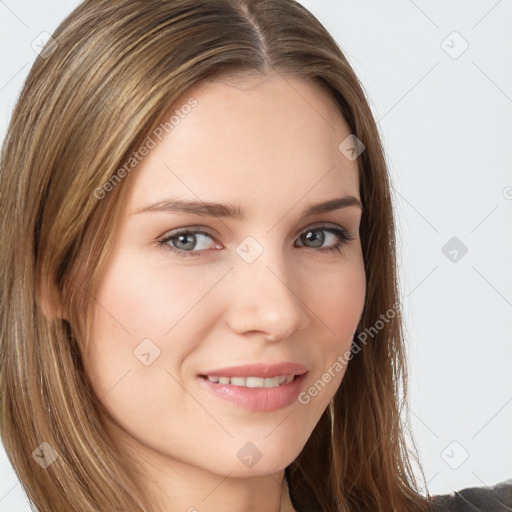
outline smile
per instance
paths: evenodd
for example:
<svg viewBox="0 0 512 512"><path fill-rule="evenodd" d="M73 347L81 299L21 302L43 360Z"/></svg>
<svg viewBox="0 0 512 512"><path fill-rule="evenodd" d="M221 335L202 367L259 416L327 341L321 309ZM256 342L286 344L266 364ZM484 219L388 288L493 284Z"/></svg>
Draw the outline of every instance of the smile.
<svg viewBox="0 0 512 512"><path fill-rule="evenodd" d="M212 383L229 384L236 386L254 388L266 388L277 387L292 382L295 376L293 375L283 375L270 378L265 378L252 376L244 377L202 376Z"/></svg>

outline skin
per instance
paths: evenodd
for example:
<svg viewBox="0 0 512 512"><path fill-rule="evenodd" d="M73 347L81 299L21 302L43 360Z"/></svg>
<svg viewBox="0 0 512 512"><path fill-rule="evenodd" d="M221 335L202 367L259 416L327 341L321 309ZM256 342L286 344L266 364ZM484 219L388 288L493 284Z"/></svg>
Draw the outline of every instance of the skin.
<svg viewBox="0 0 512 512"><path fill-rule="evenodd" d="M224 79L198 85L182 96L172 110L194 97L198 103L133 170L117 236L98 289L92 341L83 359L93 387L108 413L104 418L115 440L137 459L132 468L145 488L148 511L293 511L283 471L297 457L342 380L345 369L338 372L308 404L295 403L273 412L252 412L214 396L200 385L197 374L208 369L259 362L291 361L306 364L309 370L303 389L309 388L350 346L364 306L366 284L359 234L361 211L356 205L306 218L301 213L307 206L349 194L360 200L357 161L350 161L337 148L351 130L324 90L304 80L280 74L271 74L234 82ZM240 205L246 215L244 220L155 211L136 213L147 204L170 198ZM344 227L355 239L341 244L341 251L323 252L305 237L310 227ZM182 258L157 241L182 226L209 231L182 247L177 236L168 244L187 253ZM264 251L254 262L248 263L235 250L248 235L254 238ZM133 355L143 339L150 339L161 353L148 367ZM239 459L236 453L250 441L261 451L261 459L249 469ZM315 230L320 247L333 247L339 239L328 231Z"/></svg>

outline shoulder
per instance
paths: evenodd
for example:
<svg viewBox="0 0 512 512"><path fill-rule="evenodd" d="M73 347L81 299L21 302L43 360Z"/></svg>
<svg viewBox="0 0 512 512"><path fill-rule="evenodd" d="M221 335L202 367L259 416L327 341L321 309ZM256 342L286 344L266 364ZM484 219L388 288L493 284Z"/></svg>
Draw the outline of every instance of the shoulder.
<svg viewBox="0 0 512 512"><path fill-rule="evenodd" d="M510 479L490 486L472 487L466 488L447 494L431 496L432 512L512 512L512 479Z"/></svg>

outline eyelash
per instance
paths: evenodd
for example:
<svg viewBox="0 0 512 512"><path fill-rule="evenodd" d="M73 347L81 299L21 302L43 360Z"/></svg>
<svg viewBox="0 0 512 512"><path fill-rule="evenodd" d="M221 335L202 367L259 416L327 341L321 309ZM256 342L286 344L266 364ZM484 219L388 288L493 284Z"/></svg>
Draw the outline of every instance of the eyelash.
<svg viewBox="0 0 512 512"><path fill-rule="evenodd" d="M180 249L178 249L169 244L170 241L180 235L185 234L196 234L205 235L213 239L213 236L208 232L201 230L196 230L193 228L182 228L172 232L163 238L159 239L157 245L176 254L181 257L199 257L203 251L187 251ZM356 237L351 234L346 230L340 227L322 226L316 226L318 227L308 228L299 235L300 236L311 231L326 231L332 233L338 238L338 242L333 247L319 248L308 248L326 253L334 251L341 252L341 247L348 242L356 239Z"/></svg>

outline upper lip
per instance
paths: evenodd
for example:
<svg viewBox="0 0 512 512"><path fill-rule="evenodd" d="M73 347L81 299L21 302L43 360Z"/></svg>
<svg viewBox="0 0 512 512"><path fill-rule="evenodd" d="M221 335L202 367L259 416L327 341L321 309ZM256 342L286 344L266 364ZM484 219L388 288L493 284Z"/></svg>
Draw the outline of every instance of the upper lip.
<svg viewBox="0 0 512 512"><path fill-rule="evenodd" d="M209 370L200 374L202 376L235 377L247 377L251 376L255 377L270 378L286 375L301 375L307 372L308 368L304 365L298 363L288 362L282 362L284 363L273 364L257 363L245 365L235 366Z"/></svg>

